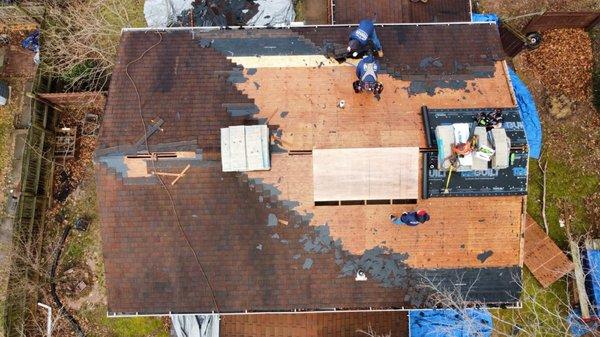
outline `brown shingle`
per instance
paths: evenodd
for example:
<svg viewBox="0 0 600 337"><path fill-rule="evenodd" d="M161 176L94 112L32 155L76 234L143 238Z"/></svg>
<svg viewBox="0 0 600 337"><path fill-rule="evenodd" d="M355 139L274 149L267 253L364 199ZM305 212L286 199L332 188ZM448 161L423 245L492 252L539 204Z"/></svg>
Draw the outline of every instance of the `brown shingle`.
<svg viewBox="0 0 600 337"><path fill-rule="evenodd" d="M419 108L423 104L439 107L470 107L514 104L501 63L477 53L487 52L483 40L498 41L492 25L458 25L462 27L428 26L420 31L413 27L381 29L389 64L405 65L410 63L428 56L430 50L456 51L453 57L459 62L492 67L495 77L469 81L477 90L438 90L435 96L424 94L407 95L408 82L388 75L380 76L386 87L381 101L352 93L353 68L349 66L242 68L228 60L227 44L236 39L288 39L302 35L320 43L325 39L345 39L346 30L318 28L203 32L173 31L162 33L162 42L147 52L141 60L130 65L129 71L139 90L144 120L164 119L162 129L147 140L150 145L192 140L203 153L204 161L196 162L178 184L169 187L182 225L207 274L221 312L391 308L421 306L427 294L416 289L419 271L440 272L451 283L453 273L473 282L482 274L493 281L470 289L473 296L484 301L508 301L519 292L508 284L495 283L494 277L518 265L520 198L472 198L467 217L461 207L465 200L418 200L434 214L432 221L418 228L400 228L390 225L388 215L411 209L410 205L351 206L317 210L310 202L311 186L310 156L289 156L285 153L272 154L273 170L239 175L221 172L219 157L219 128L227 126L268 121L269 127L282 129L284 140L291 130L311 130L317 134L307 142L309 147L394 146L421 146L425 144ZM179 229L166 192L151 179L142 183L123 178L105 164L97 164L98 194L110 313L214 312L211 292ZM156 32L124 32L118 62L114 72L100 138L100 149L132 144L143 135L135 91L125 72L126 65L161 39ZM353 266L370 264L368 257L377 263L396 263L398 272L382 277L377 269L369 270L369 282L355 282ZM224 103L256 104L258 111L254 117L231 117ZM456 36L460 43L465 43L479 32L472 48L456 46L420 35ZM486 249L493 249L495 254L482 265L475 256ZM317 237L339 240L316 252ZM179 173L185 165L170 163L160 170ZM218 42L207 49L197 45L203 38ZM418 68L411 74L430 75L440 71ZM349 103L343 111L335 107L342 97ZM415 38L404 41L397 38L403 32ZM375 256L373 252L385 246L390 250ZM401 49L403 42L422 49ZM282 221L268 227L273 216ZM405 260L394 253L409 253ZM326 227L329 235L318 236Z"/></svg>
<svg viewBox="0 0 600 337"><path fill-rule="evenodd" d="M368 331L370 326L377 334L385 335L389 333L390 337L408 337L408 317L406 312L370 312L366 313L348 312L339 313L284 314L270 315L240 315L222 316L220 322L220 336L225 337L250 337L259 336L282 337L354 337L364 335L356 330Z"/></svg>

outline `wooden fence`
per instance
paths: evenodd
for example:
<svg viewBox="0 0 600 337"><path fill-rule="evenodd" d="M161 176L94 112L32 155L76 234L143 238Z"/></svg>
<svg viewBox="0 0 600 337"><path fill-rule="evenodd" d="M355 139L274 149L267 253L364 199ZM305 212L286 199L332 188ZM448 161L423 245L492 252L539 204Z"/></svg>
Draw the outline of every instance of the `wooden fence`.
<svg viewBox="0 0 600 337"><path fill-rule="evenodd" d="M39 257L44 229L45 212L52 199L52 187L54 164L53 157L55 142L55 134L54 130L57 118L57 113L52 107L34 99L31 105L31 125L28 132L26 146L23 159L21 186L21 193L18 210L14 226L14 249L21 249L28 246L31 250L31 260L39 261ZM29 292L28 283L39 284L39 276L27 262L17 259L12 261L10 277L8 283L8 295L5 306L4 319L4 330L7 337L16 337L26 335L27 327L35 322L31 315L36 309L36 297ZM35 86L40 91L48 90L51 82L38 76Z"/></svg>
<svg viewBox="0 0 600 337"><path fill-rule="evenodd" d="M567 28L573 28L590 29L600 22L600 12L547 12L532 19L523 30L526 33L537 31L537 32L541 32L552 29Z"/></svg>

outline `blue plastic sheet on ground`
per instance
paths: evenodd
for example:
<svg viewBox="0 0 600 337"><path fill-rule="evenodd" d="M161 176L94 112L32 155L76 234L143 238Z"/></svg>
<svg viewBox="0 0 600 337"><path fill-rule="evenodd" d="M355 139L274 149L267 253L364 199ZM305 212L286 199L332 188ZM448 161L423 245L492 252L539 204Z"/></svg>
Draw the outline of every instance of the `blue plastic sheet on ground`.
<svg viewBox="0 0 600 337"><path fill-rule="evenodd" d="M508 70L515 94L518 106L524 125L526 136L528 141L529 153L530 158L538 159L541 153L542 139L542 130L536 106L532 96L528 89L515 72L510 67ZM495 22L498 24L499 19L497 15L492 13L488 14L472 13L472 22Z"/></svg>
<svg viewBox="0 0 600 337"><path fill-rule="evenodd" d="M588 284L591 289L588 291L589 294L591 290L591 294L593 298L593 301L597 307L600 306L600 250L587 250L587 259L588 269L590 269L585 272L588 276L589 280Z"/></svg>
<svg viewBox="0 0 600 337"><path fill-rule="evenodd" d="M582 321L579 309L574 310L569 312L568 319L570 332L573 337L579 337L587 334L596 332L600 325L598 322L594 322L586 323Z"/></svg>
<svg viewBox="0 0 600 337"><path fill-rule="evenodd" d="M529 158L539 159L541 153L542 141L542 128L535 102L526 85L521 80L512 68L508 67L508 71L513 87L524 128L528 143L529 153Z"/></svg>
<svg viewBox="0 0 600 337"><path fill-rule="evenodd" d="M40 34L39 30L35 30L35 31L26 37L22 42L22 47L31 51L37 52L39 49L39 34Z"/></svg>
<svg viewBox="0 0 600 337"><path fill-rule="evenodd" d="M472 13L472 21L475 22L494 22L498 23L498 17L497 15L492 13L486 14L476 13Z"/></svg>
<svg viewBox="0 0 600 337"><path fill-rule="evenodd" d="M459 311L451 309L437 309L433 310L415 310L410 312L409 316L410 324L409 328L411 337L469 337L473 336L490 337L492 332L493 326L491 314L486 310L470 309L466 309Z"/></svg>

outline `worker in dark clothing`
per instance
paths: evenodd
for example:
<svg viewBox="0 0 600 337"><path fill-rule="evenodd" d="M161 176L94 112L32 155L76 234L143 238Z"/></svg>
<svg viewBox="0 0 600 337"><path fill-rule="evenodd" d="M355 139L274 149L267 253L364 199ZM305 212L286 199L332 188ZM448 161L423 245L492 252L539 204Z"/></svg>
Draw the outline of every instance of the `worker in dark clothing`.
<svg viewBox="0 0 600 337"><path fill-rule="evenodd" d="M399 225L404 224L410 226L416 226L429 220L430 220L430 216L428 215L426 211L421 209L416 212L405 212L399 217L397 217L393 214L390 215L390 219L394 224Z"/></svg>
<svg viewBox="0 0 600 337"><path fill-rule="evenodd" d="M373 20L364 19L359 22L358 28L351 33L349 37L349 42L347 50L350 56L354 58L360 57L371 52L376 53L378 57L383 57L382 46L375 31Z"/></svg>
<svg viewBox="0 0 600 337"><path fill-rule="evenodd" d="M356 94L364 91L372 91L378 100L380 99L380 94L383 90L383 86L378 80L377 73L379 69L379 65L372 55L369 55L361 60L358 64L356 68L356 73L358 80L353 83L353 87Z"/></svg>

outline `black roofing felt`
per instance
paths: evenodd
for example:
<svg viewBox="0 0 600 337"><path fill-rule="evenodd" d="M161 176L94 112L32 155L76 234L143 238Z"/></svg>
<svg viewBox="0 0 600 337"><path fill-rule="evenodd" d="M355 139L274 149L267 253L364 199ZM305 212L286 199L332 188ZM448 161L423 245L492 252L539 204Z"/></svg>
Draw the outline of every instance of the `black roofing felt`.
<svg viewBox="0 0 600 337"><path fill-rule="evenodd" d="M517 108L502 108L503 121L502 125L511 141L512 150L510 157L510 166L505 169L492 169L461 172L453 172L450 179L448 193L445 192L448 179L448 171L437 170L438 160L438 152L426 153L424 157L424 174L423 191L424 197L480 196L527 195L527 173L528 153L525 149L519 150L513 148L526 146L527 142L520 113ZM428 144L431 148L436 146L435 130L437 126L458 123L474 123L474 116L480 112L491 112L495 109L429 109L425 107L422 111L425 124L429 131L427 137Z"/></svg>

